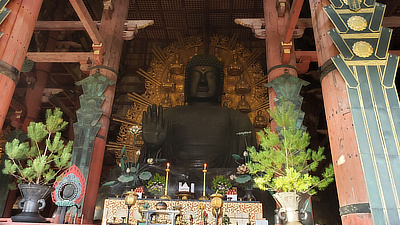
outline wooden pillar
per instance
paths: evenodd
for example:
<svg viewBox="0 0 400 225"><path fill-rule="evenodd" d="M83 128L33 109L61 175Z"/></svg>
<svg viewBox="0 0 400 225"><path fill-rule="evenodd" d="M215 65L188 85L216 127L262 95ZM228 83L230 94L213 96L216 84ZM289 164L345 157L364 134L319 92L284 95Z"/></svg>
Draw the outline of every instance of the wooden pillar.
<svg viewBox="0 0 400 225"><path fill-rule="evenodd" d="M285 31L288 21L288 11L285 11L285 14L281 17L278 16L277 1L273 0L264 0L264 19L265 23L266 35L265 39L266 43L267 62L268 82L273 80L283 74L286 68L280 68L270 71L270 69L279 65L282 65L282 43L284 39ZM289 65L296 66L294 47L292 46L290 50L291 52L290 56ZM290 74L297 77L297 73L295 70L288 68ZM271 91L270 93L270 102L271 106L276 104L273 101L272 96L276 95L274 92L271 97Z"/></svg>
<svg viewBox="0 0 400 225"><path fill-rule="evenodd" d="M41 108L43 91L47 83L48 78L51 71L52 63L36 63L35 68L36 76L37 80L33 88L28 88L26 93L25 100L25 105L27 110L22 127L23 131L27 132L27 128L31 122L36 122L39 116ZM12 206L16 199L16 194L17 190L9 191L5 209L2 217L10 217L11 215ZM54 51L56 47L56 42L59 31L50 31L49 36L46 46L45 51ZM56 8L54 16L55 20L61 20L63 14L64 4L58 4L60 5Z"/></svg>
<svg viewBox="0 0 400 225"><path fill-rule="evenodd" d="M22 66L33 32L40 9L43 0L11 0L6 7L12 10L10 14L1 25L0 29L4 34L0 39L0 59L7 72L0 73L0 128L2 128L15 88L19 75L18 73Z"/></svg>
<svg viewBox="0 0 400 225"><path fill-rule="evenodd" d="M8 110L19 76L19 71L21 68L31 39L42 2L42 0L13 0L8 3L6 7L12 11L10 13L0 26L0 30L4 33L0 40L0 60L2 67L5 67L6 72L0 73L0 129L2 129ZM3 216L8 217L10 216L12 206L15 201L16 191L11 191L7 199L4 209Z"/></svg>
<svg viewBox="0 0 400 225"><path fill-rule="evenodd" d="M355 132L347 93L346 84L340 73L335 69L329 66L330 58L339 54L336 48L333 44L327 32L334 27L329 20L322 7L330 4L329 0L309 0L310 4L313 27L319 66L322 66L321 81L322 90L332 157L339 202L340 207L354 206L355 209L359 206L368 203L368 195L357 144ZM365 225L369 224L373 224L371 213L359 213L356 210L341 215L342 224L361 224Z"/></svg>
<svg viewBox="0 0 400 225"><path fill-rule="evenodd" d="M104 93L106 99L102 106L103 114L99 121L102 124L95 140L88 178L85 198L83 208L83 223L92 223L94 214L102 167L106 142L112 109L116 85L112 85L107 88ZM113 2L114 4L114 10L112 14L111 19L107 19L106 12L103 12L100 28L99 30L104 42L105 51L103 65L111 68L115 71L118 71L120 62L123 40L124 22L128 14L129 0L117 0ZM106 69L100 69L100 73L116 83L117 77L118 75Z"/></svg>
<svg viewBox="0 0 400 225"><path fill-rule="evenodd" d="M290 74L297 77L297 71L291 68L283 67L279 67L279 65L282 65L282 43L284 39L285 31L288 21L288 12L286 9L281 17L278 16L277 4L277 0L264 0L263 6L264 8L264 17L266 33L265 41L266 41L267 64L268 82L272 81L284 73L286 68ZM270 107L275 107L274 99L276 96L276 94L272 88L269 88L269 101ZM295 56L294 51L293 45L290 50L291 52L290 56L289 65L296 66ZM277 126L273 120L271 126L273 129Z"/></svg>

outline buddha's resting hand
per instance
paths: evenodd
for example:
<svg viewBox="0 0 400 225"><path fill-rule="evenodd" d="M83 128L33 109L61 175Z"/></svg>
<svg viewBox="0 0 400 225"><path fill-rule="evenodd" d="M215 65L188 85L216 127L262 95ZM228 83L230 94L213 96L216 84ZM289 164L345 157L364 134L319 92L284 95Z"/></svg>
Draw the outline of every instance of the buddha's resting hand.
<svg viewBox="0 0 400 225"><path fill-rule="evenodd" d="M147 112L145 111L143 112L142 123L142 131L143 139L147 147L152 148L149 150L158 150L162 145L165 141L167 136L167 127L165 126L163 112L163 108L160 104L157 111L157 107L154 103L152 106L148 106Z"/></svg>

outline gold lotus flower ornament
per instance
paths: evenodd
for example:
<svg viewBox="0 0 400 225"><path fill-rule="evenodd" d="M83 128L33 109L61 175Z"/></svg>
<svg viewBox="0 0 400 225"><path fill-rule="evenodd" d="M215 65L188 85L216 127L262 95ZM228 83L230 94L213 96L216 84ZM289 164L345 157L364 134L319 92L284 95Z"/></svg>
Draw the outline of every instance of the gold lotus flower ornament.
<svg viewBox="0 0 400 225"><path fill-rule="evenodd" d="M133 126L129 128L129 132L131 132L131 133L136 135L141 133L142 132L140 127L136 125Z"/></svg>
<svg viewBox="0 0 400 225"><path fill-rule="evenodd" d="M359 41L355 43L354 44L352 47L353 53L362 58L366 58L372 55L373 51L373 47L367 42L363 41Z"/></svg>
<svg viewBox="0 0 400 225"><path fill-rule="evenodd" d="M368 25L366 19L364 17L358 16L353 16L348 19L347 23L350 29L354 30L355 31L360 31L364 30L367 26Z"/></svg>

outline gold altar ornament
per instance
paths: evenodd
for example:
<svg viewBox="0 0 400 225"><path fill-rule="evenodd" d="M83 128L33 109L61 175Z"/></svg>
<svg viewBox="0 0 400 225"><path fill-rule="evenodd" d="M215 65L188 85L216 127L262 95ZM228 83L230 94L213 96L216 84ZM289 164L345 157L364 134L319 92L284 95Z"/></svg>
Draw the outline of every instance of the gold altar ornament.
<svg viewBox="0 0 400 225"><path fill-rule="evenodd" d="M363 41L357 41L352 47L354 53L358 56L364 58L366 58L372 55L373 51L373 47L367 42Z"/></svg>
<svg viewBox="0 0 400 225"><path fill-rule="evenodd" d="M353 16L348 19L347 23L350 29L354 30L355 31L360 31L364 30L367 26L368 25L366 19L364 17L358 16Z"/></svg>
<svg viewBox="0 0 400 225"><path fill-rule="evenodd" d="M215 193L210 196L212 198L211 202L211 206L214 208L219 209L223 206L223 195L222 195L218 193Z"/></svg>
<svg viewBox="0 0 400 225"><path fill-rule="evenodd" d="M138 196L138 194L131 189L131 190L125 193L125 204L128 206L132 206L136 203Z"/></svg>
<svg viewBox="0 0 400 225"><path fill-rule="evenodd" d="M206 195L206 178L207 168L207 164L205 163L203 167L203 171L202 169L203 175L203 195L198 199L201 200L208 200L208 197Z"/></svg>
<svg viewBox="0 0 400 225"><path fill-rule="evenodd" d="M216 225L218 225L218 219L221 214L222 216L222 211L221 209L223 205L223 195L222 195L217 192L217 193L211 195L210 197L212 198L211 200L211 204L213 211L212 209L213 214L216 218ZM214 214L215 211L215 216Z"/></svg>
<svg viewBox="0 0 400 225"><path fill-rule="evenodd" d="M166 166L166 174L165 189L164 195L159 198L164 199L171 199L170 195L169 197L168 194L168 183L170 168L170 163L167 163Z"/></svg>
<svg viewBox="0 0 400 225"><path fill-rule="evenodd" d="M131 189L131 190L125 193L125 204L126 204L128 208L127 217L127 224L129 225L130 210L133 205L135 205L136 202L138 197L138 194Z"/></svg>
<svg viewBox="0 0 400 225"><path fill-rule="evenodd" d="M235 218L239 221L243 221L243 215L245 215L251 225L256 225L256 220L260 220L263 216L263 210L262 203L253 201L253 202L228 201L224 202L223 211L224 214L232 215L231 219L232 225L236 225ZM169 208L173 208L176 206L182 206L182 213L186 214L187 213L193 214L193 225L197 225L201 223L205 224L204 218L202 217L204 212L206 212L211 216L210 214L213 210L209 202L200 201L196 200L188 201L183 201L175 199L176 200L169 200L167 203ZM125 204L124 200L122 199L111 198L104 201L104 210L103 214L102 225L106 225L112 223L122 223L122 219L120 217L116 217L117 212L122 208L124 208ZM155 209L157 203L161 200L157 199L146 199L145 204L140 204L139 201L134 205L132 206L131 211L136 211L142 206L145 212L148 209ZM124 215L126 216L126 211ZM216 224L212 222L211 224Z"/></svg>

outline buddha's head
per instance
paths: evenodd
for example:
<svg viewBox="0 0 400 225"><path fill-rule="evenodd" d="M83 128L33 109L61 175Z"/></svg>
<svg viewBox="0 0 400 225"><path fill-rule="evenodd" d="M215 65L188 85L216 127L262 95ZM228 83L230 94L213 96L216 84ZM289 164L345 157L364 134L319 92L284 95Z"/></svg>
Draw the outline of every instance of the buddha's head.
<svg viewBox="0 0 400 225"><path fill-rule="evenodd" d="M218 58L212 55L195 55L187 64L185 74L185 101L190 103L191 102L216 102L220 103L223 91L223 82L224 74L223 65L218 59Z"/></svg>

